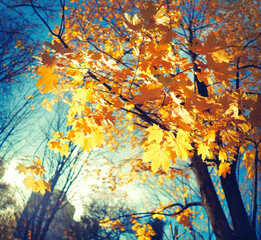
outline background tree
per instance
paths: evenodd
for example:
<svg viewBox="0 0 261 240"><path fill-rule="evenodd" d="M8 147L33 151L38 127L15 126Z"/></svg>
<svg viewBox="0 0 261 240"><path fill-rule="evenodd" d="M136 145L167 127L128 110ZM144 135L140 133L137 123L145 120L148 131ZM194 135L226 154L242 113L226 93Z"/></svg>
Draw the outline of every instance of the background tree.
<svg viewBox="0 0 261 240"><path fill-rule="evenodd" d="M27 20L35 24L42 29L46 28L52 36L57 38L65 45L66 45L62 38L65 28L65 24L64 26L66 14L66 0L56 1L54 0L37 2L30 0L22 1L18 0L12 0L5 2L5 6L8 8L18 12L24 16ZM44 57L46 57L46 61L48 62L48 58L46 54L43 53ZM56 25L57 29L54 29Z"/></svg>
<svg viewBox="0 0 261 240"><path fill-rule="evenodd" d="M13 9L8 9L7 1L0 1L0 17L1 21L0 32L0 47L1 51L0 56L0 63L1 67L0 76L0 99L1 103L0 110L0 138L1 160L7 162L11 159L13 154L17 154L24 146L26 142L22 140L29 137L26 131L26 127L31 124L29 118L33 121L33 118L36 118L37 107L40 103L36 100L42 101L42 100L31 79L32 75L30 72L30 68L35 61L33 56L39 48L39 41L35 38L36 26L20 12Z"/></svg>
<svg viewBox="0 0 261 240"><path fill-rule="evenodd" d="M17 230L17 234L23 239L27 239L30 234L31 239L46 239L50 227L55 219L56 213L67 206L74 195L74 183L81 177L80 173L85 167L85 162L86 162L97 154L91 154L83 156L83 152L75 146L67 144L62 145L64 152L62 153L55 153L49 149L49 145L55 146L58 143L54 141L49 142L55 130L56 134L53 135L59 134L58 129L61 131L65 128L64 113L65 109L63 109L61 103L57 108L56 114L49 119L47 126L44 131L43 140L40 146L37 148L35 154L36 154L42 157L35 156L35 166L38 164L42 164L47 171L42 178L50 183L50 189L46 190L42 185L43 184L41 179L34 178L33 176L27 175L24 181L27 185L28 188L32 188L32 190L36 192L40 191L39 195L36 196L36 200L30 199L25 210L22 226ZM30 169L21 163L17 168L22 173L24 168Z"/></svg>
<svg viewBox="0 0 261 240"><path fill-rule="evenodd" d="M39 39L43 36L40 32L39 25L39 21L32 17L32 11L28 11L27 3L12 5L15 1L3 1L0 1L1 16L0 39L1 50L0 57L0 63L2 67L0 73L0 143L0 163L7 165L14 157L18 158L22 152L28 153L28 149L33 148L32 145L40 139L32 133L37 132L37 128L35 122L39 123L39 114L37 117L40 96L34 84L31 79L30 68L36 61L33 57L40 48ZM4 239L14 239L11 235L16 225L16 221L14 213L15 209L9 210L15 207L15 196L11 196L10 186L1 181L1 192L5 196L1 199L3 204L9 204L8 211L4 208L1 212L1 220L3 228L1 234L1 238L4 234ZM38 11L47 16L53 15L57 6L50 2L40 9L37 5ZM68 174L69 179L76 176L72 174ZM48 227L44 229L47 233ZM35 126L34 130L31 125ZM46 226L51 223L47 222Z"/></svg>
<svg viewBox="0 0 261 240"><path fill-rule="evenodd" d="M42 77L36 84L42 92L50 92L67 103L70 108L67 115L68 123L71 127L66 134L54 140L72 143L87 151L107 143L116 148L124 138L135 148L142 145L143 155L137 157L138 163L132 162L134 168L173 178L179 171L171 171L170 167L179 164L183 165L188 177L196 180L202 202L195 201L171 203L160 207L151 213L156 216L164 214L175 217L184 227L189 227L193 212L190 207L203 207L217 239L256 239L257 216L260 210L258 206L258 179L260 175L260 74L260 20L259 6L257 1L238 1L231 4L221 3L217 1L170 1L113 1L109 3L102 1L90 1L69 6L70 12L64 24L66 31L62 37L45 44L50 48L35 72ZM247 199L242 199L239 182L254 187ZM223 190L227 206L218 195ZM242 179L241 174L245 171L250 179ZM245 208L251 201L253 207L249 211Z"/></svg>
<svg viewBox="0 0 261 240"><path fill-rule="evenodd" d="M117 239L121 239L122 237L128 239L135 239L134 233L131 229L131 217L122 219L120 228L115 226L112 228L103 228L99 222L102 221L106 218L116 218L121 215L132 212L125 206L125 204L119 200L113 199L113 196L107 199L103 198L94 198L84 204L84 211L81 217L80 221L71 221L70 219L64 218L66 228L73 239L82 240L87 240Z"/></svg>
<svg viewBox="0 0 261 240"><path fill-rule="evenodd" d="M13 233L15 229L20 213L20 207L16 199L14 189L7 183L3 181L3 177L5 169L4 169L3 165L0 165L0 239L13 239Z"/></svg>
<svg viewBox="0 0 261 240"><path fill-rule="evenodd" d="M11 82L18 81L18 76L25 75L30 68L30 66L34 61L32 54L35 54L37 49L39 48L39 43L34 37L34 31L35 27L32 22L23 15L18 11L9 9L8 10L7 1L0 1L0 11L1 9L0 17L1 21L0 34L0 47L1 51L0 56L1 71L0 72L0 82Z"/></svg>

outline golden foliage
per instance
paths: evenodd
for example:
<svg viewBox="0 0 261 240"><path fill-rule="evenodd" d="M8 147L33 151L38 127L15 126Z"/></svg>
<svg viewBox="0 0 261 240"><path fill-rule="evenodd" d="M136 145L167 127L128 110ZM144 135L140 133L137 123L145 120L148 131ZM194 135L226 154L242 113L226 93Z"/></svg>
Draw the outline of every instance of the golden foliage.
<svg viewBox="0 0 261 240"><path fill-rule="evenodd" d="M196 153L206 162L211 162L210 166L218 170L218 174L224 178L231 173L230 163L237 161L238 149L245 151L243 160L249 176L253 177L253 167L251 148L260 142L260 114L261 110L260 91L260 38L258 34L259 23L254 19L261 16L255 1L250 1L246 5L237 0L236 7L226 4L222 5L217 1L208 1L202 0L190 6L195 18L187 22L186 1L178 1L171 3L167 1L112 1L106 5L103 1L97 10L97 1L91 0L86 3L77 3L77 9L67 8L72 11L67 17L63 39L71 47L65 49L59 42L45 43L52 55L45 53L41 55L42 65L38 67L37 72L41 77L37 82L37 86L45 93L50 91L57 99L53 102L45 100L43 104L50 110L52 103L61 99L68 104L67 124L70 130L62 136L57 133L48 145L62 155L68 155L68 144L72 143L87 151L109 144L112 150L127 143L133 148L142 147L143 153L129 161L131 168L129 175L121 172L118 177L128 182L139 177L139 170L165 175L171 180L178 174L189 178L190 174L174 169L176 163L181 162L188 167L191 157ZM189 226L191 213L188 209L176 217L179 223ZM137 225L135 229L138 235L145 234L147 230ZM144 182L149 177L143 172L140 177ZM204 86L207 95L200 93L200 86ZM26 173L28 168L20 165L20 171ZM28 178L27 182L33 188L32 179ZM214 23L216 27L207 27Z"/></svg>

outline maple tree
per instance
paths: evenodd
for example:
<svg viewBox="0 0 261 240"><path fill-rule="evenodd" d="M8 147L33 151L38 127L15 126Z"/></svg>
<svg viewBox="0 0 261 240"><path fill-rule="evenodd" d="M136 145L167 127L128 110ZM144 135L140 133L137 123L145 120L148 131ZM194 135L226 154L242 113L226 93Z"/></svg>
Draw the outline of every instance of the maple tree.
<svg viewBox="0 0 261 240"><path fill-rule="evenodd" d="M50 148L59 150L63 156L67 144L73 143L88 152L92 149L108 145L115 149L125 141L131 144L134 149L142 147L143 153L132 161L133 172L148 172L171 179L181 174L196 180L202 201L180 204L170 204L162 206L151 214L159 218L165 214L173 215L179 223L189 227L193 212L190 208L201 205L205 210L217 239L257 239L256 228L260 210L257 204L260 174L260 121L261 117L260 74L261 65L260 58L260 8L258 2L254 0L233 2L200 0L182 1L141 1L97 0L95 1L71 1L67 7L69 12L64 23L65 32L60 36L59 25L52 33L54 38L51 44L46 42L36 73L40 76L37 85L43 94L48 93L48 97L43 103L48 109L60 99L69 106L67 118L68 131L62 135L56 134L50 144ZM254 186L249 200L243 199L240 190L240 182ZM231 221L225 214L225 207L217 193L223 190ZM184 169L175 170L176 164L183 164ZM214 186L214 178L219 180L218 190ZM241 171L246 173L246 179L238 175ZM253 207L247 210L245 206L250 202Z"/></svg>

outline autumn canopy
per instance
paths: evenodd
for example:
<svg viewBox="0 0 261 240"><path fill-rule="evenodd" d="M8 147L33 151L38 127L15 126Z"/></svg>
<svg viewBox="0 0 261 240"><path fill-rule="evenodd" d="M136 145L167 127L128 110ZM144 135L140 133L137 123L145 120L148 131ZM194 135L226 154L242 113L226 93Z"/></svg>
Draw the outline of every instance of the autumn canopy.
<svg viewBox="0 0 261 240"><path fill-rule="evenodd" d="M160 219L166 213L175 216L179 223L190 228L193 215L191 207L201 205L209 221L217 239L257 239L256 232L260 209L257 204L260 187L257 183L260 179L261 139L261 110L260 73L261 65L260 54L261 48L260 7L258 1L210 1L206 0L148 1L91 0L78 3L72 1L66 8L67 13L64 22L64 32L60 32L60 25L52 32L57 33L52 42L45 42L36 71L38 78L36 85L46 97L42 105L51 111L54 104L59 100L68 105L67 122L68 132L55 132L48 146L63 156L68 154L69 144L75 144L88 152L98 147L109 146L112 151L126 144L138 153L129 162L137 175L142 176L145 171L169 180L174 179L178 175L197 183L201 199L200 203L188 199L180 205L170 203L159 207L153 214ZM241 183L251 186L251 192L249 200L242 198ZM221 190L224 194L226 204L220 200ZM40 161L35 164L40 168ZM253 207L246 208L247 203Z"/></svg>

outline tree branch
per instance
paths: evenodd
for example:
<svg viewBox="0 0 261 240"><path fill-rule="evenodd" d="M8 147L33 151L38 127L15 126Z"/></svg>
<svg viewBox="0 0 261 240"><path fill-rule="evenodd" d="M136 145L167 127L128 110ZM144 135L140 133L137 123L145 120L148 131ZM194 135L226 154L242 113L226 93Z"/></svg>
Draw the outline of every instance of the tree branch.
<svg viewBox="0 0 261 240"><path fill-rule="evenodd" d="M175 203L167 206L160 211L161 212L154 211L156 212L142 212L130 214L121 215L116 218L111 219L103 221L102 222L104 223L113 221L117 220L121 218L129 217L138 218L142 218L155 215L173 216L180 214L186 210L187 209L194 206L202 206L202 203L200 202L192 202L184 205L179 203ZM172 207L178 207L182 208L177 212L173 213L164 213L161 211L167 210L170 208L174 208Z"/></svg>

